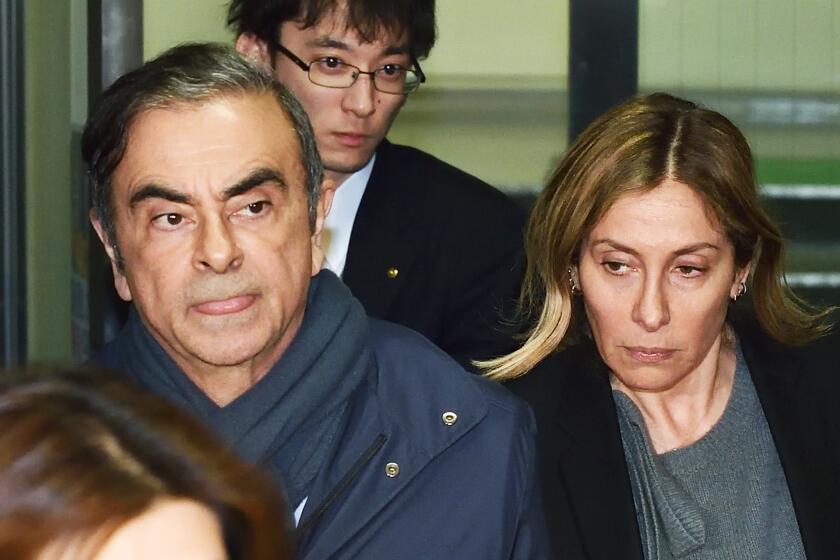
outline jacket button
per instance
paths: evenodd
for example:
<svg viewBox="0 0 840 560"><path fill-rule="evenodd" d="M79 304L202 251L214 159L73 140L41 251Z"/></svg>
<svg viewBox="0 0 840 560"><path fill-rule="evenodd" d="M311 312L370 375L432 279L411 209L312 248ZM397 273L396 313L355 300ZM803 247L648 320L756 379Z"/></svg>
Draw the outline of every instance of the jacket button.
<svg viewBox="0 0 840 560"><path fill-rule="evenodd" d="M457 421L458 417L456 413L451 411L447 411L442 414L442 420L445 425L450 426L454 425Z"/></svg>
<svg viewBox="0 0 840 560"><path fill-rule="evenodd" d="M386 273L389 279L395 279L399 274L399 269L395 267L389 267Z"/></svg>
<svg viewBox="0 0 840 560"><path fill-rule="evenodd" d="M393 478L399 475L400 470L399 463L394 462L387 463L385 468L386 476L390 478Z"/></svg>

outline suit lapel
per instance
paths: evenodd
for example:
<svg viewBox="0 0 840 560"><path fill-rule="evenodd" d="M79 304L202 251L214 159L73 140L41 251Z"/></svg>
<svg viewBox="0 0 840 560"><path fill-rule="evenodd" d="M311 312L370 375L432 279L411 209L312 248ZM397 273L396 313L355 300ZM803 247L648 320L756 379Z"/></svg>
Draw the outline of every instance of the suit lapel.
<svg viewBox="0 0 840 560"><path fill-rule="evenodd" d="M587 558L596 559L620 558L634 560L642 560L641 544L628 472L624 457L616 412L606 369L593 346L585 349L585 355L574 363L585 364L583 371L567 372L558 391L559 403L556 420L558 438L553 447L557 450L556 474L568 497Z"/></svg>
<svg viewBox="0 0 840 560"><path fill-rule="evenodd" d="M369 315L385 319L392 303L410 274L420 249L420 240L412 227L418 205L412 202L419 197L417 178L401 166L400 158L394 153L394 147L384 140L377 151L376 160L354 221L343 279L357 298L363 303Z"/></svg>
<svg viewBox="0 0 840 560"><path fill-rule="evenodd" d="M799 351L773 343L758 331L745 333L739 332L742 351L749 367L788 485L806 553L809 558L819 558L836 553L836 505L840 499L837 488L837 473L832 472L832 463L828 458L833 451L827 447L824 431L827 427L822 416L824 412L816 399L822 400L805 381L803 367L804 355Z"/></svg>

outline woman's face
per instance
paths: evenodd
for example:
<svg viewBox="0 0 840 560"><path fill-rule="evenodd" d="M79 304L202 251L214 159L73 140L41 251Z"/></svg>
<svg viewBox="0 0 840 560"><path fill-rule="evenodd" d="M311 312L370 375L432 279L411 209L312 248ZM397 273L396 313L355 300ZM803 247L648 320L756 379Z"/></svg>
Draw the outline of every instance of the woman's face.
<svg viewBox="0 0 840 560"><path fill-rule="evenodd" d="M619 381L632 391L665 392L678 385L703 364L716 366L720 339L730 297L737 293L747 270L736 270L733 246L724 233L710 220L701 197L685 184L668 180L644 194L624 196L616 201L582 243L579 262L579 279L588 320L600 354Z"/></svg>
<svg viewBox="0 0 840 560"><path fill-rule="evenodd" d="M108 538L94 556L92 560L227 560L227 554L225 549L220 526L213 512L199 503L184 499L168 499L157 502L145 512L122 525ZM90 557L84 553L85 543L80 546L62 547L57 543L39 556L39 560L77 560Z"/></svg>

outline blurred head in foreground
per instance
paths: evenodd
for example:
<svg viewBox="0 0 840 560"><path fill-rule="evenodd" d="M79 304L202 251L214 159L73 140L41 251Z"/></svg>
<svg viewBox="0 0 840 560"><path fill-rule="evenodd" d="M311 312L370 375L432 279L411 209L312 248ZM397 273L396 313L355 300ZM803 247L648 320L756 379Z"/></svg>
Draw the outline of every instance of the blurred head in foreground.
<svg viewBox="0 0 840 560"><path fill-rule="evenodd" d="M281 505L263 475L238 460L196 420L159 399L103 374L73 372L29 373L4 374L0 386L0 558L19 560L105 560L118 559L241 560L281 559L290 557L290 546Z"/></svg>

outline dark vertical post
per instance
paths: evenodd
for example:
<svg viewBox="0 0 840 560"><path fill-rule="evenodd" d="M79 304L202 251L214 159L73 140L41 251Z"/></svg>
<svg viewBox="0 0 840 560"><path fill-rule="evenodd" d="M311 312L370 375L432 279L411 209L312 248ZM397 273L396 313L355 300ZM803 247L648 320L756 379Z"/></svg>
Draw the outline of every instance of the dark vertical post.
<svg viewBox="0 0 840 560"><path fill-rule="evenodd" d="M614 105L636 94L638 87L638 0L570 0L569 98L570 115L569 124L569 140L574 140L587 125Z"/></svg>
<svg viewBox="0 0 840 560"><path fill-rule="evenodd" d="M0 234L0 316L0 367L9 367L21 364L25 358L25 310L25 258L23 249L25 245L24 226L24 138L23 134L24 94L23 28L23 0L0 0Z"/></svg>
<svg viewBox="0 0 840 560"><path fill-rule="evenodd" d="M141 65L143 60L143 0L88 0L88 71L89 111L95 107L102 91L121 75ZM125 316L126 308L115 292L109 264L96 234L89 230L89 309L90 349L94 352L115 336ZM86 196L80 199L87 202L90 198Z"/></svg>

